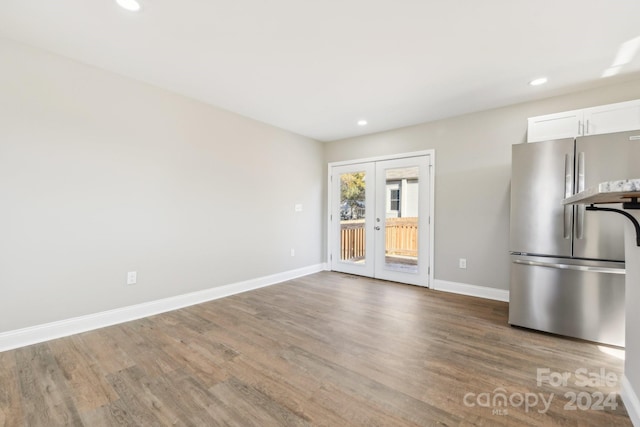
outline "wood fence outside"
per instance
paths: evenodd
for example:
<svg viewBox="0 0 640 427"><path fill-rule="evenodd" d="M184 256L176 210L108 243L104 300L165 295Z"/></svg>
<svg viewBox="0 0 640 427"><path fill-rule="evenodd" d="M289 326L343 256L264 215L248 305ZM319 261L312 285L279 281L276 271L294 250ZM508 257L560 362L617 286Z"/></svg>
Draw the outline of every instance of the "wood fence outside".
<svg viewBox="0 0 640 427"><path fill-rule="evenodd" d="M341 243L340 247L341 251L340 260L357 261L364 259L365 255L365 219L353 220L341 221Z"/></svg>
<svg viewBox="0 0 640 427"><path fill-rule="evenodd" d="M418 217L411 217L407 218L386 218L385 240L386 244L385 251L387 256L392 255L417 257L418 253ZM364 219L358 220L341 221L341 251L340 260L358 261L364 259L366 239L364 224Z"/></svg>
<svg viewBox="0 0 640 427"><path fill-rule="evenodd" d="M392 255L418 257L418 217L407 217L405 218L386 218L386 227L385 252L387 256Z"/></svg>

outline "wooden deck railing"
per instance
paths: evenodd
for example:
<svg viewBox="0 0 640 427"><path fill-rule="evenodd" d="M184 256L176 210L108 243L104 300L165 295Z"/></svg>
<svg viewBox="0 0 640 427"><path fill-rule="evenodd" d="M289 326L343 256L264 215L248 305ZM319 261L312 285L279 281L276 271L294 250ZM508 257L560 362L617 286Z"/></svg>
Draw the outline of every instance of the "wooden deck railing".
<svg viewBox="0 0 640 427"><path fill-rule="evenodd" d="M341 251L340 260L356 261L364 259L365 255L365 227L364 229L365 219L361 219L359 220L355 220L341 221Z"/></svg>
<svg viewBox="0 0 640 427"><path fill-rule="evenodd" d="M394 255L416 257L418 256L418 217L407 217L403 218L386 218L385 243L386 241L385 251L386 255Z"/></svg>
<svg viewBox="0 0 640 427"><path fill-rule="evenodd" d="M410 217L408 218L386 218L385 240L386 244L385 251L386 255L392 255L418 257L418 217ZM364 219L358 220L341 221L341 251L340 260L356 261L364 259L366 239L364 225Z"/></svg>

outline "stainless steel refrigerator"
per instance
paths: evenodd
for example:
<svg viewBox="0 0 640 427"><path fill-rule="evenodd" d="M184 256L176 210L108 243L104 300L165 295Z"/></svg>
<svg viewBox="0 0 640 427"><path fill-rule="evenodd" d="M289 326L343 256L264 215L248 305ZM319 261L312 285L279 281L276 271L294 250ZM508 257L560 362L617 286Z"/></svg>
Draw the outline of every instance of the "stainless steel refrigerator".
<svg viewBox="0 0 640 427"><path fill-rule="evenodd" d="M562 206L561 201L566 197L605 181L640 177L640 131L636 131L513 145L512 151L511 215L510 230L511 269L509 315L509 324L617 346L624 346L625 329L624 216L611 212L586 211L584 206Z"/></svg>

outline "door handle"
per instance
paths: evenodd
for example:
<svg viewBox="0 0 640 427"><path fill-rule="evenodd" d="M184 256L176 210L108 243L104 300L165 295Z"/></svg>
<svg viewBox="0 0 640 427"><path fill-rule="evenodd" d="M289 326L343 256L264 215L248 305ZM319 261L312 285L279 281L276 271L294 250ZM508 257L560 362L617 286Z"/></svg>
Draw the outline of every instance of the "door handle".
<svg viewBox="0 0 640 427"><path fill-rule="evenodd" d="M597 267L575 265L571 264L549 263L535 261L515 260L514 259L513 263L523 265L545 267L549 268L570 270L588 272L602 273L615 274L626 274L626 270L621 268Z"/></svg>
<svg viewBox="0 0 640 427"><path fill-rule="evenodd" d="M379 230L382 228L380 226L376 226L375 229L375 230Z"/></svg>
<svg viewBox="0 0 640 427"><path fill-rule="evenodd" d="M571 196L573 192L573 179L572 172L573 166L570 160L570 155L566 153L565 158L565 177L564 188L565 192L564 197L566 198ZM573 206L565 205L564 208L564 238L568 240L571 239L571 227L573 211Z"/></svg>
<svg viewBox="0 0 640 427"><path fill-rule="evenodd" d="M578 177L577 175L578 180L577 185L577 192L581 192L585 190L585 152L580 152L578 155L578 167L577 171Z"/></svg>
<svg viewBox="0 0 640 427"><path fill-rule="evenodd" d="M577 176L577 192L581 192L585 190L585 153L581 151L578 155ZM583 239L584 237L585 208L585 205L578 205L577 209L576 228L576 239Z"/></svg>

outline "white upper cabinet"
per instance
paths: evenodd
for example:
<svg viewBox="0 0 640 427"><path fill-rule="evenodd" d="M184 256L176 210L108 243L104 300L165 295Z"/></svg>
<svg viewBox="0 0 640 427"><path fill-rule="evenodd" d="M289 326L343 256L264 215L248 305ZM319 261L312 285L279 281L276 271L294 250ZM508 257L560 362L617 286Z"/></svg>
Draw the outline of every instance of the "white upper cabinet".
<svg viewBox="0 0 640 427"><path fill-rule="evenodd" d="M583 110L575 110L566 112L552 114L530 118L528 120L528 142L535 142L574 137L578 134L581 121L583 117Z"/></svg>
<svg viewBox="0 0 640 427"><path fill-rule="evenodd" d="M590 135L619 132L640 129L640 100L612 104L590 108L584 110L584 135Z"/></svg>
<svg viewBox="0 0 640 427"><path fill-rule="evenodd" d="M631 101L588 108L528 118L528 142L534 142L582 136L627 131L640 129L640 100Z"/></svg>

